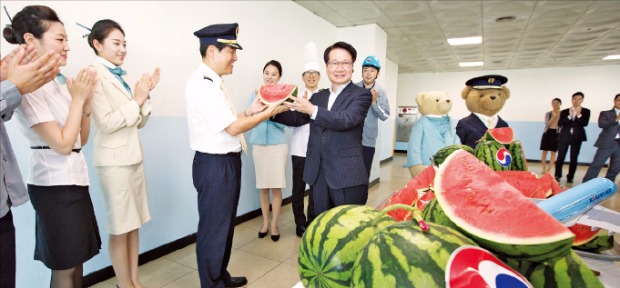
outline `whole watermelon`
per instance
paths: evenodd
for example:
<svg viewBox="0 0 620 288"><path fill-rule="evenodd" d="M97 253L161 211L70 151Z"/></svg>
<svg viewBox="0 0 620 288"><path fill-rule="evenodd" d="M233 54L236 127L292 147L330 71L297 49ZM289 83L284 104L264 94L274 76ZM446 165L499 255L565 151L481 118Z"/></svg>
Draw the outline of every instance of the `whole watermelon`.
<svg viewBox="0 0 620 288"><path fill-rule="evenodd" d="M422 213L422 218L426 221L451 228L457 230L458 230L457 226L447 217L442 209L439 205L437 199L432 199L425 207Z"/></svg>
<svg viewBox="0 0 620 288"><path fill-rule="evenodd" d="M359 205L342 205L321 213L308 227L301 240L298 259L298 266L301 280L304 287L350 287L351 275L354 262L359 252L365 247L376 232L391 224L396 223L394 219L371 207Z"/></svg>
<svg viewBox="0 0 620 288"><path fill-rule="evenodd" d="M445 270L451 253L458 248L465 245L477 245L471 240L455 230L450 228L435 224L429 223L430 229L425 234L415 222L408 221L392 225L379 232L368 244L359 255L354 265L351 287L445 287Z"/></svg>
<svg viewBox="0 0 620 288"><path fill-rule="evenodd" d="M473 149L467 145L457 144L459 145L450 145L442 148L438 150L432 158L433 165L439 167L449 155L453 152L457 150L462 149L474 155L474 149Z"/></svg>
<svg viewBox="0 0 620 288"><path fill-rule="evenodd" d="M561 257L557 257L540 262L535 262L504 257L500 257L500 259L527 278L535 288L562 288L566 287L595 288L604 287L597 277L572 249L567 255Z"/></svg>
<svg viewBox="0 0 620 288"><path fill-rule="evenodd" d="M494 141L484 140L486 141L480 141L476 146L474 155L481 161L492 169L496 171L506 171L510 169L513 159L508 150L504 145L498 142Z"/></svg>

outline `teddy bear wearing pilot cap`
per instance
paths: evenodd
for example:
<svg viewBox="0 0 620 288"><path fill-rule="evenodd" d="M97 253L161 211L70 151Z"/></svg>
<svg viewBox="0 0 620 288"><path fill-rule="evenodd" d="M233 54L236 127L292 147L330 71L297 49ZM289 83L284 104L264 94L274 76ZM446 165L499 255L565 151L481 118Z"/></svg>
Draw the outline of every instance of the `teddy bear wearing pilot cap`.
<svg viewBox="0 0 620 288"><path fill-rule="evenodd" d="M467 109L472 113L459 121L456 127L456 132L460 139L461 143L469 146L475 148L477 141L482 138L487 129L505 127L509 125L500 117L497 114L503 107L506 101L510 96L510 90L504 85L508 80L505 76L499 75L486 75L470 79L466 82L466 86L462 91L461 96L466 102Z"/></svg>

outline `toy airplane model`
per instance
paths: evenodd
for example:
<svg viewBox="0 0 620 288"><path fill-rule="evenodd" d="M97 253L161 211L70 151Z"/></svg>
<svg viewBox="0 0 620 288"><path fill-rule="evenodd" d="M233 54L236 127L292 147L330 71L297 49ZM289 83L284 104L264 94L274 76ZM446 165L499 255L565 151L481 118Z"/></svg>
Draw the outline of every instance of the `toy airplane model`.
<svg viewBox="0 0 620 288"><path fill-rule="evenodd" d="M584 183L569 189L548 199L532 199L540 208L544 210L566 226L571 226L577 223L605 229L611 232L620 233L620 213L604 207L598 204L612 196L617 190L615 183L605 178L595 178Z"/></svg>

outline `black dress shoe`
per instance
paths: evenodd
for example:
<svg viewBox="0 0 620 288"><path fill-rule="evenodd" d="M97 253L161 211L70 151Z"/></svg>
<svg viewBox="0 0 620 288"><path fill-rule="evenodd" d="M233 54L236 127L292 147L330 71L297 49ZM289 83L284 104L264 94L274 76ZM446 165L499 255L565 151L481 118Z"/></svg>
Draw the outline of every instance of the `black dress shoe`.
<svg viewBox="0 0 620 288"><path fill-rule="evenodd" d="M228 287L240 287L247 284L247 279L248 278L240 276L242 277L232 277L228 279L223 280L225 286Z"/></svg>
<svg viewBox="0 0 620 288"><path fill-rule="evenodd" d="M271 238L273 242L277 242L279 240L280 236L279 234L277 235L273 235L272 233Z"/></svg>
<svg viewBox="0 0 620 288"><path fill-rule="evenodd" d="M258 238L262 238L266 237L269 231L265 232L260 232L259 230L258 234Z"/></svg>
<svg viewBox="0 0 620 288"><path fill-rule="evenodd" d="M296 234L298 237L302 237L305 231L306 230L304 226L297 226L296 230Z"/></svg>

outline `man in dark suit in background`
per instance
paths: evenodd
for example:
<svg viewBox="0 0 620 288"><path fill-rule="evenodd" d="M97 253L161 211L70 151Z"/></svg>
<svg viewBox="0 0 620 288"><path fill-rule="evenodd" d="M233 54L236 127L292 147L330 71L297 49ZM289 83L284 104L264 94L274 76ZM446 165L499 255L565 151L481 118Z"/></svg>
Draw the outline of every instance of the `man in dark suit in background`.
<svg viewBox="0 0 620 288"><path fill-rule="evenodd" d="M569 170L567 176L567 183L573 183L573 179L577 166L577 162L582 142L587 141L587 137L584 127L588 125L590 116L590 110L586 108L581 107L584 97L583 92L577 92L572 95L572 106L561 111L558 125L560 129L558 137L558 157L556 161L555 174L555 178L559 183L562 176L562 170L565 157L570 145L570 159Z"/></svg>
<svg viewBox="0 0 620 288"><path fill-rule="evenodd" d="M583 179L584 182L597 177L606 160L610 158L610 164L605 177L613 182L620 171L620 127L619 123L620 119L620 94L616 94L614 98L614 108L610 110L601 112L598 121L598 125L602 130L594 146L598 148L594 156L593 160L586 173Z"/></svg>
<svg viewBox="0 0 620 288"><path fill-rule="evenodd" d="M333 207L346 204L365 204L368 196L368 174L365 168L363 155L362 140L363 125L372 100L371 92L352 83L351 79L357 52L350 44L343 42L338 42L325 49L324 56L328 77L331 83L331 88L315 93L309 101L300 96L294 103L284 102L288 107L296 111L288 111L274 117L273 121L290 126L299 126L310 122L310 131L303 180L312 187L315 213L317 215Z"/></svg>

